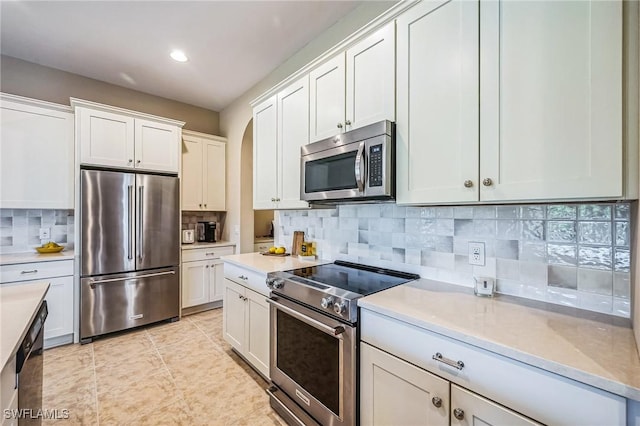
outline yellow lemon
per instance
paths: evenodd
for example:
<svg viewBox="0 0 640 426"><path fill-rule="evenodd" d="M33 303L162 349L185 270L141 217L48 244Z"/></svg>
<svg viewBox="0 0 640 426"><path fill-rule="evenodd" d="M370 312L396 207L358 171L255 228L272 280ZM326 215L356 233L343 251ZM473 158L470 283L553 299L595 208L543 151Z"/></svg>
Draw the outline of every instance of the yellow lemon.
<svg viewBox="0 0 640 426"><path fill-rule="evenodd" d="M284 247L280 247L275 250L276 255L277 254L284 254L286 252L286 248Z"/></svg>
<svg viewBox="0 0 640 426"><path fill-rule="evenodd" d="M268 251L268 252L272 254L276 253L277 248L274 246L273 246L269 248Z"/></svg>

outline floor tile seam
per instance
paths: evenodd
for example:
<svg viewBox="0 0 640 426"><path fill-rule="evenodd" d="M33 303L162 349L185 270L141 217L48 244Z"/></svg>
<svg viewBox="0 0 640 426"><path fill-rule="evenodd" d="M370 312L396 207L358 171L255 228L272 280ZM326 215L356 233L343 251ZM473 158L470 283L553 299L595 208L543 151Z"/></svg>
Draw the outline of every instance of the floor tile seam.
<svg viewBox="0 0 640 426"><path fill-rule="evenodd" d="M193 324L205 335L205 336L207 340L208 340L215 345L219 347L219 345L196 323Z"/></svg>
<svg viewBox="0 0 640 426"><path fill-rule="evenodd" d="M175 395L173 399L157 407L153 407L153 409L149 409L149 411L144 412L132 418L127 424L135 425L137 420L141 419L149 414L154 410L161 410L174 403L174 402L182 400L184 403L184 399L179 395ZM188 409L188 404L187 407Z"/></svg>
<svg viewBox="0 0 640 426"><path fill-rule="evenodd" d="M154 347L163 365L165 370L169 375L171 381L175 389L178 393L178 396L184 400L184 396L183 395L182 390L178 385L174 376L164 359L158 348L156 347L154 342Z"/></svg>
<svg viewBox="0 0 640 426"><path fill-rule="evenodd" d="M131 359L138 357L141 355L156 354L156 349L155 347L145 351L136 353L128 354L126 357L117 359L116 362L119 365L125 363ZM112 356L105 356L108 358L108 362L100 361L95 364L96 369L108 366L109 363L113 363L114 361ZM104 356L106 355L101 355Z"/></svg>
<svg viewBox="0 0 640 426"><path fill-rule="evenodd" d="M95 362L95 353L93 344L91 344L91 350L93 370L94 392L94 408L96 420L96 426L100 426L100 420L98 394L97 378Z"/></svg>

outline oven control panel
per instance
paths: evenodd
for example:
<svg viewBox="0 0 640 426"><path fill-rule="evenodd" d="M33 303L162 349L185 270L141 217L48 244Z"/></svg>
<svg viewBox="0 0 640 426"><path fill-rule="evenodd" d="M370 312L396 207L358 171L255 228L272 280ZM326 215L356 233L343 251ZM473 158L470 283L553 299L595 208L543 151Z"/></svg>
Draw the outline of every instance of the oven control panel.
<svg viewBox="0 0 640 426"><path fill-rule="evenodd" d="M328 295L323 297L320 302L320 307L324 310L334 313L342 317L349 318L349 302L338 297Z"/></svg>

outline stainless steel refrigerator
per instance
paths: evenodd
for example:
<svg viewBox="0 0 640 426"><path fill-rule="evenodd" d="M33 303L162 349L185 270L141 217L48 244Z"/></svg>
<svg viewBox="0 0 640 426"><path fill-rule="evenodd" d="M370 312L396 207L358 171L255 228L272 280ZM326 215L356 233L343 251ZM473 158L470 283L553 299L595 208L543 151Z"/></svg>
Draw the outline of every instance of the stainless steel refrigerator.
<svg viewBox="0 0 640 426"><path fill-rule="evenodd" d="M179 314L179 182L178 177L110 171L82 169L81 173L80 228L81 262L80 313L80 338L83 343L91 342L93 337L167 319L177 318Z"/></svg>

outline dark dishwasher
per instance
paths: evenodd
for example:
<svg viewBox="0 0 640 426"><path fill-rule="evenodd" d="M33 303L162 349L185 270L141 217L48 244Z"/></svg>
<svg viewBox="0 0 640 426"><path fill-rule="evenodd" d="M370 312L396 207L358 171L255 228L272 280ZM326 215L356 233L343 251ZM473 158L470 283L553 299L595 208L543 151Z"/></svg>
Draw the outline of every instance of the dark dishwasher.
<svg viewBox="0 0 640 426"><path fill-rule="evenodd" d="M43 349L43 338L45 321L48 314L47 304L44 300L38 312L33 320L25 337L16 354L16 373L18 377L18 407L21 414L18 425L40 425L42 420L42 393L43 359L42 353Z"/></svg>

